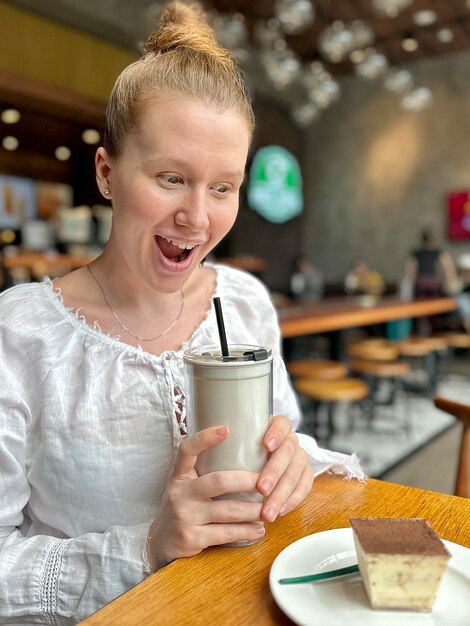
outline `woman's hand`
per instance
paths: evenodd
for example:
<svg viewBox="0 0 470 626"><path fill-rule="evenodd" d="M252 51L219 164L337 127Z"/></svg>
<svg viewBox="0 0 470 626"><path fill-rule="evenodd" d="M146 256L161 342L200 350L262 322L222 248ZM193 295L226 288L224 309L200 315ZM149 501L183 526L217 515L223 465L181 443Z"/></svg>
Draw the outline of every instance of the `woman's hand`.
<svg viewBox="0 0 470 626"><path fill-rule="evenodd" d="M268 462L260 475L257 485L258 491L266 497L262 510L262 519L269 522L273 521L280 515L285 515L294 509L302 502L309 492L313 483L313 471L308 461L307 453L299 446L297 437L292 430L292 422L285 416L278 416L274 417L263 441L265 448L271 453Z"/></svg>
<svg viewBox="0 0 470 626"><path fill-rule="evenodd" d="M191 556L197 554L210 545L219 545L243 540L252 541L260 539L264 534L264 527L260 525L262 503L233 500L211 500L217 496L237 492L256 492L259 473L244 471L227 471L215 472L199 477L196 472L195 467L198 455L206 449L224 441L230 433L225 425L206 429L182 441L169 477L159 513L150 528L148 538L148 560L153 572L176 558ZM277 426L272 433L273 437L283 438L283 429ZM281 453L279 464L283 463L282 458L290 456L286 453ZM271 473L276 472L276 464L274 464Z"/></svg>

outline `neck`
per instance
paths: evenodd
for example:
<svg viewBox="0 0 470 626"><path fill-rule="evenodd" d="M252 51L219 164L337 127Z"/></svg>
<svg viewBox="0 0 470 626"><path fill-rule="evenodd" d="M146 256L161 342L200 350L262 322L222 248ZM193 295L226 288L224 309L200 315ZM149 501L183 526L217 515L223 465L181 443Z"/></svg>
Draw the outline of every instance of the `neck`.
<svg viewBox="0 0 470 626"><path fill-rule="evenodd" d="M159 316L172 313L181 301L181 288L171 292L161 291L142 280L126 265L120 266L106 251L91 263L91 271L100 284L112 305L121 311L127 311L140 314L145 318L151 318L155 316L155 312L158 311Z"/></svg>

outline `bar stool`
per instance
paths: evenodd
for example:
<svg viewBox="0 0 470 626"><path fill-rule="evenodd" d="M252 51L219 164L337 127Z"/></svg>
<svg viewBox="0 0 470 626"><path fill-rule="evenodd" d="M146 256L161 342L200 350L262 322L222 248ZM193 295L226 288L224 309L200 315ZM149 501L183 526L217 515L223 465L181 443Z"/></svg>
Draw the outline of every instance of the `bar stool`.
<svg viewBox="0 0 470 626"><path fill-rule="evenodd" d="M399 355L398 347L385 338L372 338L353 343L347 349L347 353L349 357L368 360L371 361L395 361Z"/></svg>
<svg viewBox="0 0 470 626"><path fill-rule="evenodd" d="M452 333L447 333L442 336L447 340L447 342L449 347L455 349L470 349L470 334L462 332L463 333L451 332Z"/></svg>
<svg viewBox="0 0 470 626"><path fill-rule="evenodd" d="M354 378L347 377L334 380L315 380L304 378L294 380L294 385L297 391L311 400L313 411L313 421L312 425L313 435L317 437L318 423L318 414L321 406L326 406L327 422L327 433L325 439L328 442L335 431L334 418L334 409L337 404L343 402L361 402L369 396L369 387L364 381Z"/></svg>
<svg viewBox="0 0 470 626"><path fill-rule="evenodd" d="M317 380L331 380L343 378L347 375L347 369L343 364L338 361L324 360L305 359L303 360L292 361L287 364L287 371L294 377L298 377Z"/></svg>
<svg viewBox="0 0 470 626"><path fill-rule="evenodd" d="M388 361L357 359L352 359L350 363L351 370L357 374L361 375L369 386L372 403L369 415L369 426L375 415L375 409L377 405L386 406L390 406L394 404L398 389L403 387L402 382L404 378L410 371L411 367L409 363L397 360L393 361ZM380 381L390 381L391 387L389 396L384 400L380 400L377 396L378 389ZM408 395L405 394L407 405L405 412L404 423L404 427L407 431L411 430L411 409L408 399Z"/></svg>
<svg viewBox="0 0 470 626"><path fill-rule="evenodd" d="M461 404L441 397L434 397L434 403L436 407L454 416L463 424L463 428L461 438L457 474L455 488L455 495L462 497L470 497L470 469L469 465L470 451L470 405Z"/></svg>
<svg viewBox="0 0 470 626"><path fill-rule="evenodd" d="M426 375L426 382L420 386L408 386L410 391L420 392L433 397L436 388L438 372L437 357L437 353L445 351L448 345L447 340L443 337L424 337L412 336L407 339L396 342L397 347L400 355L412 361L421 360L424 364Z"/></svg>

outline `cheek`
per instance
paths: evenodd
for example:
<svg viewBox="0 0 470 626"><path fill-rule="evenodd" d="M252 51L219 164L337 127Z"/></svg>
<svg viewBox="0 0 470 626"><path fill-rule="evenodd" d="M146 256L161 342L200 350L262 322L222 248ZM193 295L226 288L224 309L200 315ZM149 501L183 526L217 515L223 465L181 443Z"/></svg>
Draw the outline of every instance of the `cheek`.
<svg viewBox="0 0 470 626"><path fill-rule="evenodd" d="M233 208L219 213L215 218L217 226L217 231L224 234L230 230L236 220L238 212L238 203Z"/></svg>

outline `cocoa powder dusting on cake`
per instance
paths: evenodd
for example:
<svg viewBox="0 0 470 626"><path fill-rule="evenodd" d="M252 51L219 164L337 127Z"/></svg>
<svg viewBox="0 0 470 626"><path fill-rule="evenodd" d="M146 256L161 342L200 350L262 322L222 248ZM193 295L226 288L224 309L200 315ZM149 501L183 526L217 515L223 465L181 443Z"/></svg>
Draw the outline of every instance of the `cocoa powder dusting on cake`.
<svg viewBox="0 0 470 626"><path fill-rule="evenodd" d="M407 554L433 556L449 556L449 552L444 545L427 520L420 518L383 518L360 517L349 519L350 523L364 551L370 554Z"/></svg>

